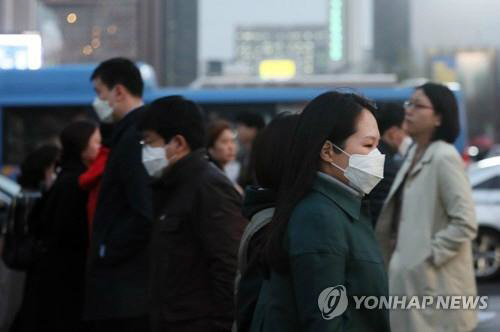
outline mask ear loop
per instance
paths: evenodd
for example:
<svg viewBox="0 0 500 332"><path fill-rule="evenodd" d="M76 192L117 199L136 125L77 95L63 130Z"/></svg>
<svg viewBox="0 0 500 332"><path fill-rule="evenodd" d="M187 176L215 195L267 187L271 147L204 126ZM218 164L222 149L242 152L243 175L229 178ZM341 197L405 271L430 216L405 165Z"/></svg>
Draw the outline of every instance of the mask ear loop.
<svg viewBox="0 0 500 332"><path fill-rule="evenodd" d="M327 142L329 142L333 147L334 148L339 150L346 155L350 157L351 155L345 152L344 150L340 148L335 144L328 140ZM330 164L339 170L345 173L346 171L346 169L344 169L334 163L335 162L330 162Z"/></svg>
<svg viewBox="0 0 500 332"><path fill-rule="evenodd" d="M346 172L346 169L343 169L334 163L332 162L330 162L331 165L344 173Z"/></svg>
<svg viewBox="0 0 500 332"><path fill-rule="evenodd" d="M343 153L349 157L353 156L352 155L346 152L335 144L331 143L333 147L334 147L339 150Z"/></svg>

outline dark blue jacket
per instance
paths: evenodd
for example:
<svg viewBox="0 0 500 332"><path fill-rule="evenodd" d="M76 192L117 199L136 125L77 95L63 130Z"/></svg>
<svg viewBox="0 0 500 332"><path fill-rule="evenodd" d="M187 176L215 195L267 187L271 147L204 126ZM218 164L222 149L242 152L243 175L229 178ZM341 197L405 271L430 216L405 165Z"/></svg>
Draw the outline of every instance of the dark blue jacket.
<svg viewBox="0 0 500 332"><path fill-rule="evenodd" d="M150 186L150 180L142 163L142 147L140 143L141 137L136 126L137 118L143 109L140 108L132 111L116 124L111 144L111 151L102 181L102 185L97 204L89 253L86 286L86 295L85 318L91 320L134 317L147 315L148 248L150 236L152 209L152 198Z"/></svg>
<svg viewBox="0 0 500 332"><path fill-rule="evenodd" d="M371 215L374 226L379 216L385 200L388 195L397 173L402 165L403 159L397 152L397 151L381 140L378 147L381 153L386 156L384 166L384 177L376 187L372 190L368 196L370 203Z"/></svg>

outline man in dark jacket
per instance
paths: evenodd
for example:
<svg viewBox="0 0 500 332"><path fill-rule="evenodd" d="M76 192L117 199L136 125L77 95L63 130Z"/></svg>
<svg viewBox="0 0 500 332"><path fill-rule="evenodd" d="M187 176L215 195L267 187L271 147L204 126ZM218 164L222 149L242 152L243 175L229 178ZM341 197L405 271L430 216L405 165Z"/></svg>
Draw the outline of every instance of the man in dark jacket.
<svg viewBox="0 0 500 332"><path fill-rule="evenodd" d="M142 113L143 82L138 68L129 59L115 58L101 63L95 70L91 78L100 103L111 107L115 125L111 142L111 150L102 180L102 185L96 208L90 244L86 285L85 318L93 322L97 331L148 331L147 290L148 250L152 211L149 179L142 164L140 136L136 126L137 117Z"/></svg>
<svg viewBox="0 0 500 332"><path fill-rule="evenodd" d="M240 196L226 176L208 160L204 147L205 131L201 110L192 102L176 95L155 100L144 114L140 127L144 134L143 162L150 175L156 179L153 184L154 216L152 237L151 284L151 317L152 331L188 331L193 332L230 331L234 315L234 283L238 246L246 221L240 213L241 203Z"/></svg>
<svg viewBox="0 0 500 332"><path fill-rule="evenodd" d="M237 158L241 165L240 172L237 181L240 186L244 189L248 186L254 184L254 180L252 174L253 171L250 159L253 144L258 134L265 126L265 121L262 115L254 112L243 112L238 114L236 118L238 137L240 147Z"/></svg>
<svg viewBox="0 0 500 332"><path fill-rule="evenodd" d="M382 103L375 114L381 137L378 148L380 152L386 155L384 167L384 178L372 191L367 198L369 198L373 224L375 225L386 198L398 171L402 164L403 156L400 152L403 144L408 136L403 127L405 115L404 108L400 105L393 103Z"/></svg>

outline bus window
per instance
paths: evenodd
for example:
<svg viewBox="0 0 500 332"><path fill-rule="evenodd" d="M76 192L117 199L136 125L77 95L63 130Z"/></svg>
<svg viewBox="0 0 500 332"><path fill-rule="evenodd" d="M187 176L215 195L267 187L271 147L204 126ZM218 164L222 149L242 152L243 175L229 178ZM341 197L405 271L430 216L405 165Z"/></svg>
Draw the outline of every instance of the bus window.
<svg viewBox="0 0 500 332"><path fill-rule="evenodd" d="M47 143L57 143L59 132L69 123L78 119L87 119L91 118L91 109L87 106L75 106L63 107L59 106L49 107L37 107L26 106L22 107L7 107L3 108L3 131L2 135L3 157L3 165L19 165L30 151L41 145Z"/></svg>
<svg viewBox="0 0 500 332"><path fill-rule="evenodd" d="M206 114L208 119L212 119L220 117L230 120L234 120L237 114L243 112L252 112L261 114L265 118L270 118L277 113L275 104L266 103L262 103L244 104L243 103L233 104L228 103L226 104L201 104L202 107Z"/></svg>

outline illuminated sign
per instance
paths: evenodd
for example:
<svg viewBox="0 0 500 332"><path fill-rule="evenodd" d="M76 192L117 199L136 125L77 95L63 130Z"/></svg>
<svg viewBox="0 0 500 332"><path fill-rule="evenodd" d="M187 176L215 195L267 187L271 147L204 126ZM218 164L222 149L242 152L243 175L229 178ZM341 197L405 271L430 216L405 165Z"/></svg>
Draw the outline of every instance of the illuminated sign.
<svg viewBox="0 0 500 332"><path fill-rule="evenodd" d="M330 53L330 59L334 61L339 61L343 60L344 56L344 0L330 0L329 28L330 44L329 55Z"/></svg>
<svg viewBox="0 0 500 332"><path fill-rule="evenodd" d="M277 79L284 80L293 78L296 74L296 65L294 61L289 59L268 59L260 62L259 67L259 75L261 79L266 80L273 79Z"/></svg>
<svg viewBox="0 0 500 332"><path fill-rule="evenodd" d="M0 34L0 69L37 69L41 67L42 61L42 48L41 37L37 34Z"/></svg>

